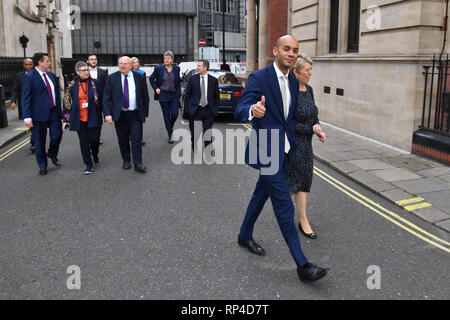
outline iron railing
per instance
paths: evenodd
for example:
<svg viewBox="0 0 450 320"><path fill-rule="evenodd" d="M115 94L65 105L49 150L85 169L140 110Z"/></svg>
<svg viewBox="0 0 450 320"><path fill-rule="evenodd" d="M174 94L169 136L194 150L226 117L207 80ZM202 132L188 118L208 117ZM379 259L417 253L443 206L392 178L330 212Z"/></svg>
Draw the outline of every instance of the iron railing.
<svg viewBox="0 0 450 320"><path fill-rule="evenodd" d="M14 81L16 73L17 73L23 70L23 58L5 57L0 57L0 84L4 85L5 91L5 98L8 99L11 97L11 93L13 88Z"/></svg>
<svg viewBox="0 0 450 320"><path fill-rule="evenodd" d="M423 65L424 71L423 73L425 80L423 101L423 105L421 125L421 129L427 129L438 133L449 134L450 120L450 78L448 77L450 73L449 66L450 62L448 54L445 56L436 57L434 54L431 65Z"/></svg>

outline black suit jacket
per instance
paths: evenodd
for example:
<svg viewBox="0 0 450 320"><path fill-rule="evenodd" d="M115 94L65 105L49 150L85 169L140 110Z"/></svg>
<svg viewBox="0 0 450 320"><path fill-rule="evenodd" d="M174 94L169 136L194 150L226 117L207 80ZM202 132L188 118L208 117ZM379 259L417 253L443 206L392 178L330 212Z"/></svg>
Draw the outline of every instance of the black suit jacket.
<svg viewBox="0 0 450 320"><path fill-rule="evenodd" d="M97 79L98 81L99 79L101 86L102 84L102 88L105 88L106 82L106 80L108 76L108 70L106 69L97 68L97 74L98 72Z"/></svg>
<svg viewBox="0 0 450 320"><path fill-rule="evenodd" d="M105 116L112 116L115 123L119 120L123 105L123 91L120 71L118 71L113 73L107 78L103 96L103 111ZM134 71L132 71L136 89L136 101L138 114L142 122L145 122L145 118L148 116L149 110L149 95L146 80L142 75Z"/></svg>
<svg viewBox="0 0 450 320"><path fill-rule="evenodd" d="M194 115L197 110L200 103L201 97L200 76L198 73L190 77L186 90L186 101L188 104L188 110L190 115ZM219 94L218 81L215 77L208 74L208 78L207 99L209 108L214 116L217 116L218 114L217 106L219 101Z"/></svg>
<svg viewBox="0 0 450 320"><path fill-rule="evenodd" d="M20 110L21 102L21 95L23 80L25 72L26 71L21 71L16 74L15 77L13 88L11 95L11 103L15 103L18 102L18 106Z"/></svg>

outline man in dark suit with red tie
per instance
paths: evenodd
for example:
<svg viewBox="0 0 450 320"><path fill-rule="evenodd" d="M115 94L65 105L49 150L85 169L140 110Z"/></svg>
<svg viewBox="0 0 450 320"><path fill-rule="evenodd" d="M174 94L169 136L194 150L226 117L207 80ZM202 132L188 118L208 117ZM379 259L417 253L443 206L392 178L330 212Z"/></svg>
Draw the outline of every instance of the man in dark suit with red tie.
<svg viewBox="0 0 450 320"><path fill-rule="evenodd" d="M122 169L131 169L131 155L134 164L135 170L141 173L145 173L147 169L142 163L142 144L143 124L149 112L149 95L146 80L142 75L132 70L131 59L126 56L119 58L119 71L112 73L107 79L103 99L103 110L105 117L105 121L110 124L114 121L116 131L123 163Z"/></svg>
<svg viewBox="0 0 450 320"><path fill-rule="evenodd" d="M218 81L215 77L208 74L209 65L209 61L205 59L197 61L197 73L190 78L186 90L186 99L189 115L189 126L191 133L192 150L194 147L194 125L195 121L202 121L203 128L203 132L206 132L207 130L212 128L214 120L218 113L217 107L219 100L219 94ZM209 145L212 141L205 141L205 147Z"/></svg>
<svg viewBox="0 0 450 320"><path fill-rule="evenodd" d="M47 174L47 157L49 157L54 165L59 167L61 164L57 158L59 147L62 137L62 113L59 88L58 82L55 75L47 70L52 66L47 53L36 53L33 57L33 62L35 66L34 70L24 76L22 91L22 111L25 123L27 127L31 128L34 140L35 148L35 153L38 165L40 169L39 173L43 175ZM50 132L50 144L47 154L45 150L47 127Z"/></svg>

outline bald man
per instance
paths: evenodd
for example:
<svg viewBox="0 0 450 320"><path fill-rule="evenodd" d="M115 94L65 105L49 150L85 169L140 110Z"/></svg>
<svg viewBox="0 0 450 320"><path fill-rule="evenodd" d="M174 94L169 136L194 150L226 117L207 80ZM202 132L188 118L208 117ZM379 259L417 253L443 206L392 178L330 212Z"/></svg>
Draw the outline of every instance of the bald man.
<svg viewBox="0 0 450 320"><path fill-rule="evenodd" d="M295 62L298 56L298 42L293 36L287 35L278 39L273 51L275 62L269 66L251 74L235 111L236 120L242 122L252 121L252 132L258 139L249 139L245 157L247 164L259 171L259 178L247 209L238 237L238 244L254 254L262 256L266 254L264 249L253 240L253 232L255 224L266 202L270 198L276 218L284 239L297 266L297 273L301 281L315 281L321 279L328 273L329 269L318 267L308 261L301 249L299 238L294 222L294 208L285 178L285 174L289 161L295 150L299 145L294 136L295 122L294 114L299 88L299 82L289 70ZM272 161L268 163L261 157L270 155Z"/></svg>
<svg viewBox="0 0 450 320"><path fill-rule="evenodd" d="M107 77L103 100L103 110L105 117L105 121L110 124L114 122L123 163L122 169L131 169L131 160L133 160L135 170L141 173L145 173L147 169L142 163L142 144L143 124L149 112L149 98L148 89L145 78L140 74L132 70L131 58L124 56L118 60L119 70Z"/></svg>
<svg viewBox="0 0 450 320"><path fill-rule="evenodd" d="M23 60L23 67L24 71L18 72L15 77L14 84L11 96L11 107L13 110L18 109L19 119L23 119L22 113L21 102L21 94L24 75L32 71L34 66L33 59L27 58ZM30 149L34 154L34 145L33 138L31 135L30 141L31 147L30 145Z"/></svg>

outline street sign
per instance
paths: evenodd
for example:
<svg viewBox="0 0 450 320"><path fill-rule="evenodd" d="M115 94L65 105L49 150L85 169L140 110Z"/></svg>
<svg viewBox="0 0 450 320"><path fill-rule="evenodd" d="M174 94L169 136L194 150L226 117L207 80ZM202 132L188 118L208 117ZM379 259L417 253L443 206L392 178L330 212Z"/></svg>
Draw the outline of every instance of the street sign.
<svg viewBox="0 0 450 320"><path fill-rule="evenodd" d="M199 39L199 46L201 47L205 46L206 42L205 39Z"/></svg>

